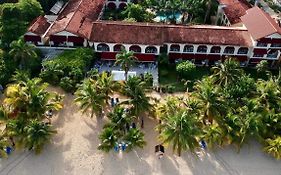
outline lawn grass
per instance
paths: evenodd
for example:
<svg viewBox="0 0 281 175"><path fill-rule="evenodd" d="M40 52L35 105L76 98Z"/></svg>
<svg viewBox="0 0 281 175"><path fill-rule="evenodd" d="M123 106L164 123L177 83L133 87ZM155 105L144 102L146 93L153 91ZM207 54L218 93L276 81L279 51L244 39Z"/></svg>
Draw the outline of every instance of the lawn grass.
<svg viewBox="0 0 281 175"><path fill-rule="evenodd" d="M171 64L167 65L159 65L159 83L161 87L173 86L175 92L185 92L187 87L188 87L189 91L193 91L193 88L194 84L197 80L201 80L204 76L206 76L210 75L211 71L210 72L210 67L196 67L196 71L191 75L188 77L180 77L177 73L175 64ZM268 77L266 73L263 74L259 74L255 68L243 68L243 69L247 75L250 75L250 77L256 80L260 79L264 79L264 80L268 79ZM271 70L272 74L273 75L277 76L278 74L278 70ZM191 81L185 87L185 84L183 83L187 80ZM181 81L184 79L185 81Z"/></svg>
<svg viewBox="0 0 281 175"><path fill-rule="evenodd" d="M196 71L191 75L188 77L179 77L179 76L176 71L176 65L174 64L171 64L167 65L160 65L159 68L159 80L160 86L174 86L174 91L177 92L182 92L186 91L186 88L188 87L191 91L195 81L202 79L205 76L209 75L210 71L210 68L208 67L196 67ZM191 82L187 84L187 87L184 84L185 81L181 81L184 79L184 80L188 80Z"/></svg>

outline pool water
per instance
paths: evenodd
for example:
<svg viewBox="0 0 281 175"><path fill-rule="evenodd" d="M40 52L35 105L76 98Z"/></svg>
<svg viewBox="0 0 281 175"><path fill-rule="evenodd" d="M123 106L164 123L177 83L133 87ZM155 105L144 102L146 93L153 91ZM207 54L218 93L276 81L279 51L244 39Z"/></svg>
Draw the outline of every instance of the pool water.
<svg viewBox="0 0 281 175"><path fill-rule="evenodd" d="M166 22L173 17L172 16L171 14L169 17L165 16L157 15L155 19L154 17L154 21L159 22ZM179 22L181 22L182 15L179 13L175 15L176 20L177 24Z"/></svg>

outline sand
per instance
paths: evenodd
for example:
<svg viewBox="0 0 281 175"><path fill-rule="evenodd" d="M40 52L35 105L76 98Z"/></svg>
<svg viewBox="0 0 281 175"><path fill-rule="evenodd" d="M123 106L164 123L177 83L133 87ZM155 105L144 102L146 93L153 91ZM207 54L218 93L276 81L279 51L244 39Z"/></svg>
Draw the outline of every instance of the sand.
<svg viewBox="0 0 281 175"><path fill-rule="evenodd" d="M158 174L169 175L179 174L188 175L266 175L281 175L281 162L275 160L261 151L261 146L257 143L253 141L243 147L239 154L234 148L230 147L204 153L198 158L189 153L185 153L180 157L172 154L170 149L161 160L154 155L154 147L157 143L157 132L153 131L157 121L145 118L144 127L145 137L147 144L144 149L137 149L129 153L121 153L111 152L107 154L96 149L99 143L98 135L107 119L102 119L94 117L90 119L89 114L81 114L78 108L73 102L73 95L66 95L64 102L64 109L54 116L53 123L59 133L53 138L52 143L48 144L40 155L35 155L30 151L15 152L7 159L0 160L0 175L97 175L101 174L110 175L131 175L135 174L140 175Z"/></svg>

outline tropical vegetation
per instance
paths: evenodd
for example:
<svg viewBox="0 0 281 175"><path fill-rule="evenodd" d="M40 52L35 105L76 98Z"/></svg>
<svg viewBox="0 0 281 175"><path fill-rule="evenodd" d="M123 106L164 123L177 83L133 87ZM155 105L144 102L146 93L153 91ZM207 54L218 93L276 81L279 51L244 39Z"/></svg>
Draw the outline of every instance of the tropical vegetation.
<svg viewBox="0 0 281 175"><path fill-rule="evenodd" d="M1 138L0 145L2 146L8 143L10 145L15 145L16 148L22 148L32 150L36 153L40 153L46 143L50 142L51 138L57 132L51 124L51 118L45 114L48 111L57 111L62 109L62 96L56 93L48 92L46 83L42 83L42 80L38 78L33 79L23 78L25 79L18 78L20 79L14 79L14 84L9 84L6 90L4 98L3 103L0 107L0 118L1 124L5 124L5 128L2 133Z"/></svg>
<svg viewBox="0 0 281 175"><path fill-rule="evenodd" d="M255 80L245 73L239 66L238 62L234 58L229 58L217 67L213 67L211 75L205 77L201 80L198 80L195 84L192 92L187 93L183 98L170 97L163 102L157 105L156 115L161 122L157 127L160 133L159 138L164 144L171 145L173 149L180 155L182 151L188 150L193 151L200 147L199 142L204 140L210 148L216 148L216 146L223 146L231 144L236 146L238 150L249 140L255 139L265 146L263 150L279 159L281 154L280 149L280 106L281 102L280 93L280 73L277 77L269 73L267 74L267 78ZM263 71L268 73L268 70Z"/></svg>
<svg viewBox="0 0 281 175"><path fill-rule="evenodd" d="M74 92L76 89L76 84L79 84L83 79L86 74L86 71L88 67L88 65L90 65L94 59L94 54L92 50L93 49L85 48L80 48L70 51L66 51L59 55L55 58L50 60L45 60L42 64L43 68L40 74L40 76L44 81L48 82L53 85L59 85L65 90L68 92Z"/></svg>

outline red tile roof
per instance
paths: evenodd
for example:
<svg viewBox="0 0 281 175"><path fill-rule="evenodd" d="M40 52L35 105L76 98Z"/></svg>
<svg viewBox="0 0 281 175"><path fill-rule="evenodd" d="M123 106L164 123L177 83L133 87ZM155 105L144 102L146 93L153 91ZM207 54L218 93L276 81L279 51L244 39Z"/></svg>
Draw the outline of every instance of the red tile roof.
<svg viewBox="0 0 281 175"><path fill-rule="evenodd" d="M231 45L251 46L252 44L250 36L246 30L231 28L227 27L197 26L164 25L159 25L148 23L136 23L114 22L103 21L101 22L94 22L91 36L90 41L96 42L119 43L135 44L156 45L161 45L165 43L183 43L206 44Z"/></svg>
<svg viewBox="0 0 281 175"><path fill-rule="evenodd" d="M92 22L97 20L105 2L105 0L70 0L69 2L60 14L49 31L47 35L50 35L58 33L62 31L66 31L75 34L85 37L89 37L89 33L91 30L92 26Z"/></svg>
<svg viewBox="0 0 281 175"><path fill-rule="evenodd" d="M228 19L231 24L235 24L241 22L241 21L240 17L246 14L246 11L252 7L250 3L245 0L218 0L221 5L227 5L223 8L225 15L226 15Z"/></svg>
<svg viewBox="0 0 281 175"><path fill-rule="evenodd" d="M50 24L45 17L41 16L40 16L34 20L31 24L28 29L28 32L31 32L38 35L42 35L46 32L50 25Z"/></svg>
<svg viewBox="0 0 281 175"><path fill-rule="evenodd" d="M247 9L247 14L241 17L243 23L244 23L252 37L256 40L268 36L272 34L277 33L281 34L281 29L280 27L274 19L270 17L270 15L264 12L264 11L257 7L254 7L248 10Z"/></svg>

